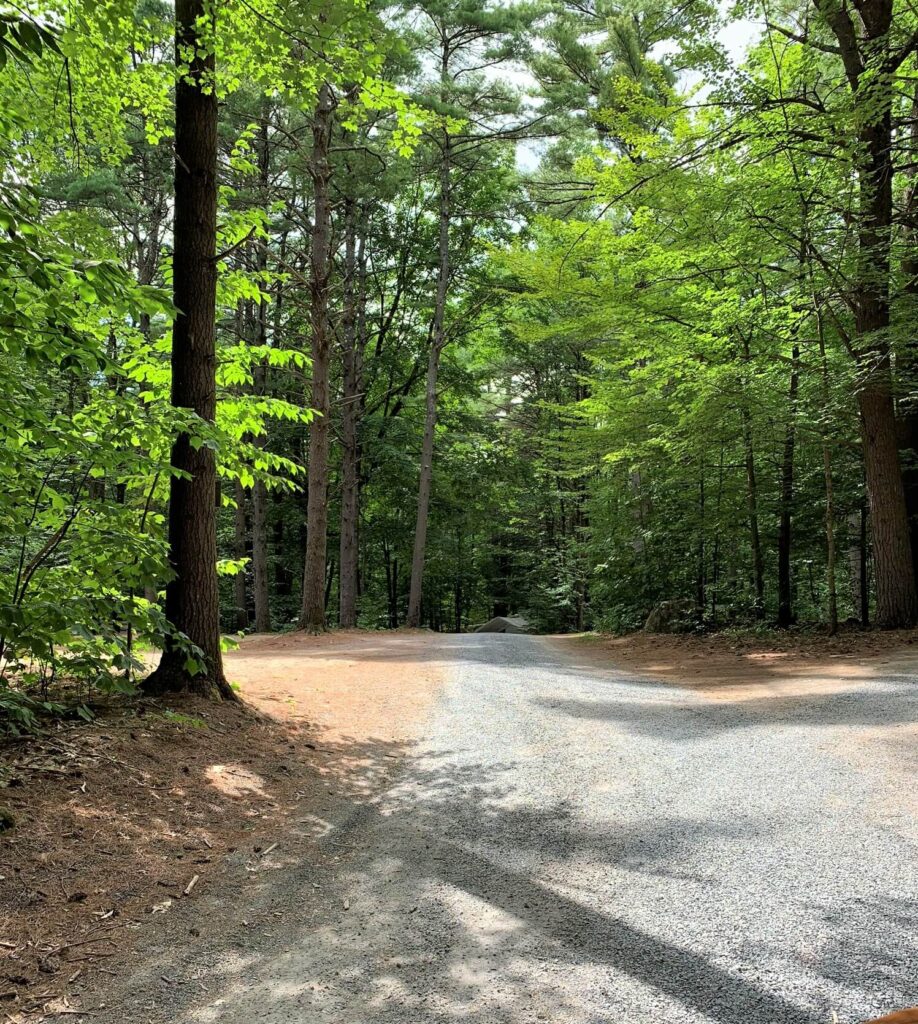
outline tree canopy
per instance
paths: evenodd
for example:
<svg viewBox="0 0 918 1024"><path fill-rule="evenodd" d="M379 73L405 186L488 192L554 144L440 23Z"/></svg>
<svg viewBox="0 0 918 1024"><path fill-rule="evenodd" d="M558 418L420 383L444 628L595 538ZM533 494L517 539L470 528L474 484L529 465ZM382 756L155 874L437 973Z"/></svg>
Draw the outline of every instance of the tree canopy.
<svg viewBox="0 0 918 1024"><path fill-rule="evenodd" d="M83 699L96 688L132 690L148 671L150 648L166 652L150 685L233 696L220 667L220 648L241 632L334 627L468 629L494 615L523 614L538 630L635 629L665 601L685 629L808 623L913 626L918 618L918 247L918 17L901 0L796 0L778 5L610 0L364 2L94 0L78 5L32 0L0 14L0 355L7 384L0 399L0 662L0 707L10 728L29 728L64 680Z"/></svg>

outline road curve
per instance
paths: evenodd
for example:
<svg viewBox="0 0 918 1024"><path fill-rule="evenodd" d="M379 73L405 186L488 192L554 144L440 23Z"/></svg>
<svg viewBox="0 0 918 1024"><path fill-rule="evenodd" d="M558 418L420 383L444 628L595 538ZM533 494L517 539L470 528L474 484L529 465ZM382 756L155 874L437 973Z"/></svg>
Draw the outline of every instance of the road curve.
<svg viewBox="0 0 918 1024"><path fill-rule="evenodd" d="M293 869L272 880L275 927L235 949L189 959L158 999L119 1008L120 1020L234 1024L601 1024L850 1024L918 1001L918 833L910 807L877 758L850 755L883 728L918 720L918 682L909 674L854 681L844 692L796 700L710 701L692 692L587 664L541 637L491 635L445 636L437 656L450 662L450 679L419 743L383 796L355 805L325 840L340 850L332 884ZM300 914L310 884L322 893L322 913Z"/></svg>

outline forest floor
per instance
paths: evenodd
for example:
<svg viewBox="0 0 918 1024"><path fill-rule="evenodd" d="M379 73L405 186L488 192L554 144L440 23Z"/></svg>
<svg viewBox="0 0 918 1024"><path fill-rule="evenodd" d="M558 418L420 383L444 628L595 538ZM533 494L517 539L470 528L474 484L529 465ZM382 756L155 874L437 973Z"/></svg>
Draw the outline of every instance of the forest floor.
<svg viewBox="0 0 918 1024"><path fill-rule="evenodd" d="M195 921L193 905L209 892L253 881L289 858L320 857L312 836L341 798L368 797L385 784L436 692L441 675L425 634L404 632L386 636L354 632L312 637L296 634L250 637L226 659L227 673L250 707L212 704L190 699L103 704L94 723L62 723L41 737L0 743L0 804L14 812L16 827L0 834L0 1020L15 1021L72 1010L86 984L123 970L143 932L188 903L186 938L193 941L215 927L214 921Z"/></svg>
<svg viewBox="0 0 918 1024"><path fill-rule="evenodd" d="M586 635L562 639L561 643L574 643L581 652L592 651L599 662L694 688L710 696L728 700L786 696L808 692L842 691L858 680L877 677L901 664L918 663L918 630L880 631L847 630L831 636L822 631L783 631L668 635L636 633L625 636Z"/></svg>
<svg viewBox="0 0 918 1024"><path fill-rule="evenodd" d="M449 637L416 632L249 637L226 663L250 708L187 701L111 706L92 725L63 725L38 740L7 743L0 754L0 800L17 814L17 827L0 835L0 1019L165 1022L465 1022L593 1021L597 1012L629 1024L659 1009L666 1021L831 1021L847 1024L918 998L915 919L902 892L915 873L918 813L912 782L918 773L918 633L685 637ZM766 866L762 882L749 881L749 856Z"/></svg>

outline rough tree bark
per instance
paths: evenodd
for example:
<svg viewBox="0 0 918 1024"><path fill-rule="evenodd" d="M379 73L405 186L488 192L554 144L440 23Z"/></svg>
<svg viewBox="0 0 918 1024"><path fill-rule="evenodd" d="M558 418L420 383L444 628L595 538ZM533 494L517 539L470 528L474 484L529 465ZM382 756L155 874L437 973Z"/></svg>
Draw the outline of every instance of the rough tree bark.
<svg viewBox="0 0 918 1024"><path fill-rule="evenodd" d="M437 418L437 385L441 355L447 340L445 328L445 316L450 270L450 255L449 238L451 207L451 142L448 133L444 133L441 154L439 200L438 276L427 371L425 412L415 533L408 607L406 625L416 627L420 625L423 582L430 497L432 484L434 444Z"/></svg>
<svg viewBox="0 0 918 1024"><path fill-rule="evenodd" d="M918 620L918 606L907 511L898 448L889 346L893 160L892 103L892 76L911 51L907 46L897 53L891 53L892 0L865 0L857 6L858 28L847 5L830 0L814 0L835 37L859 118L857 168L859 183L858 239L858 268L853 297L855 305L855 347L860 373L858 400L864 447L864 464L872 527L876 591L876 624L882 628L908 627Z"/></svg>
<svg viewBox="0 0 918 1024"><path fill-rule="evenodd" d="M173 300L178 311L172 331L172 406L193 411L204 421L214 421L216 410L216 360L215 343L218 105L213 89L214 57L196 31L199 21L213 14L206 0L176 0L176 55L194 52L188 71L176 84L175 111L175 205L173 235ZM168 540L173 577L166 586L165 614L170 623L203 652L203 670L191 675L186 667L186 655L172 639L167 637L159 667L147 679L143 688L153 693L186 691L234 700L236 696L224 677L221 656L215 508L217 483L214 451L206 445L193 446L188 433L181 433L172 446L171 463L175 472L170 481Z"/></svg>
<svg viewBox="0 0 918 1024"><path fill-rule="evenodd" d="M299 625L306 630L320 631L325 629L329 428L329 373L330 333L328 319L328 296L331 260L330 184L332 175L330 152L333 121L336 102L331 86L326 81L320 88L313 120L313 146L310 171L314 186L314 213L310 253L311 344L312 372L311 404L315 414L309 429L307 532L302 603Z"/></svg>
<svg viewBox="0 0 918 1024"><path fill-rule="evenodd" d="M915 87L910 114L909 147L911 163L906 173L908 182L904 199L904 230L905 254L902 260L903 293L908 303L904 314L913 325L918 319L918 165L914 164L918 156L918 86ZM910 532L913 572L918 587L918 402L912 396L899 404L900 442L902 453L903 482ZM899 392L913 395L918 385L918 338L913 334L898 355L897 370L901 377Z"/></svg>
<svg viewBox="0 0 918 1024"><path fill-rule="evenodd" d="M349 195L345 200L345 251L343 324L342 486L340 524L339 567L339 623L342 628L356 628L358 605L358 542L360 471L359 421L361 410L363 350L358 330L358 305L360 298L358 284L358 268L363 255L358 252L357 233L357 201Z"/></svg>
<svg viewBox="0 0 918 1024"><path fill-rule="evenodd" d="M859 239L862 264L856 328L863 345L860 360L862 379L858 393L863 432L865 469L873 535L876 596L876 624L883 629L912 626L918 617L918 605L903 481L899 457L887 332L890 326L889 275L892 208L891 114L887 108L879 125L870 124L861 135L869 156L867 171L861 177L861 221Z"/></svg>

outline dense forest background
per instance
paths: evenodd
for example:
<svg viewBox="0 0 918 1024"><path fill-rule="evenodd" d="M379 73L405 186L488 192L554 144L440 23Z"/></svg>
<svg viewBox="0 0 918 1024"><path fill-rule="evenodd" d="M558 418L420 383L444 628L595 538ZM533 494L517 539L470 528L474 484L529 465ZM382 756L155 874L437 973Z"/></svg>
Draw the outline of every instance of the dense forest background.
<svg viewBox="0 0 918 1024"><path fill-rule="evenodd" d="M687 627L853 621L890 628L915 624L918 553L918 347L918 15L900 0L791 0L736 5L629 0L358 2L96 0L76 5L51 0L0 13L0 351L6 383L0 401L1 706L22 725L58 678L130 688L151 645L173 653L173 679L222 681L216 624L226 633L334 626L463 630L495 614L524 614L538 630L633 629L661 604Z"/></svg>

